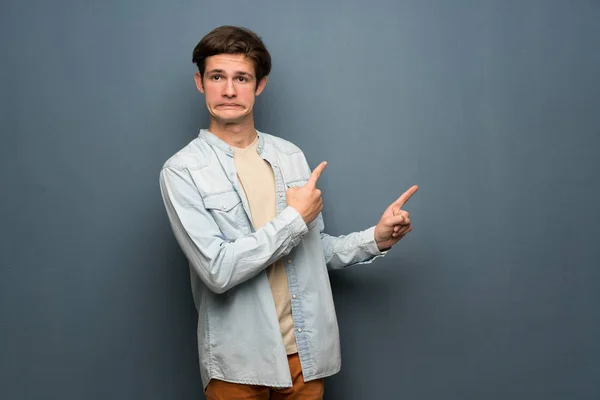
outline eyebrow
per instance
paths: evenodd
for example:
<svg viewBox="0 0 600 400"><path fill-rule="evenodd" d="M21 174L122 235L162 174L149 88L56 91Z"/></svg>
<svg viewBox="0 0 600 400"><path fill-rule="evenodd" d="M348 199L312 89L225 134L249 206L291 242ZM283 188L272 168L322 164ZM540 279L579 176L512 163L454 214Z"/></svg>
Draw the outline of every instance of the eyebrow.
<svg viewBox="0 0 600 400"><path fill-rule="evenodd" d="M237 71L233 74L235 75L239 75L252 77L253 75L247 72L243 71ZM206 72L207 74L218 73L225 74L225 71L221 69L214 69Z"/></svg>

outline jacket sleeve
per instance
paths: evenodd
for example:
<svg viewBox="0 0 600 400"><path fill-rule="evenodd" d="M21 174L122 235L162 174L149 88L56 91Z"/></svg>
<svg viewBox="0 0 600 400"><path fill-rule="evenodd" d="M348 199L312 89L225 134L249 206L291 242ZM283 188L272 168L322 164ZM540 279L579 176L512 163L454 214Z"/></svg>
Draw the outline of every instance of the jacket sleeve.
<svg viewBox="0 0 600 400"><path fill-rule="evenodd" d="M205 207L201 196L194 184L187 169L164 167L160 173L160 187L162 197L175 238L201 281L213 292L221 293L255 276L278 259L288 254L300 241L309 230L300 215L293 207L287 207L278 216L258 230L231 241L226 239L210 213Z"/></svg>
<svg viewBox="0 0 600 400"><path fill-rule="evenodd" d="M374 239L374 226L362 231L354 232L346 235L338 236L332 236L324 232L324 223L322 213L317 218L317 226L321 235L321 239L324 255L328 270L335 270L358 264L367 264L373 262L375 259L386 255L387 251L380 251Z"/></svg>
<svg viewBox="0 0 600 400"><path fill-rule="evenodd" d="M378 248L374 238L374 226L362 231L355 232L340 236L333 236L325 233L324 219L321 212L315 220L308 225L312 228L316 223L316 226L319 231L325 260L328 270L335 270L358 264L367 264L372 262L377 258L385 256L388 251L380 251ZM304 158L304 167L306 176L311 175L311 169L305 157Z"/></svg>

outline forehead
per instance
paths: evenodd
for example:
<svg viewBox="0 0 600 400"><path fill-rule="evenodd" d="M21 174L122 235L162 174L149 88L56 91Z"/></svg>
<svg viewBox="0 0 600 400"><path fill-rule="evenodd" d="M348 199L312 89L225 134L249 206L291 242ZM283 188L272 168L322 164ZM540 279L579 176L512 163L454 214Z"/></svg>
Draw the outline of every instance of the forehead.
<svg viewBox="0 0 600 400"><path fill-rule="evenodd" d="M205 65L205 71L209 72L212 70L221 70L228 73L245 72L249 74L254 74L254 65L251 59L242 54L220 54L206 58Z"/></svg>

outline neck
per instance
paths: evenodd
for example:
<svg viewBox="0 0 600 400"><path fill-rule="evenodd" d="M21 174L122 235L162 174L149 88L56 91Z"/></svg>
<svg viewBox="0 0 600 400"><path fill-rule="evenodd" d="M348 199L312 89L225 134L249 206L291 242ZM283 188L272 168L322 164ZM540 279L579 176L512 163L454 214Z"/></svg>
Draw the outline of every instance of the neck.
<svg viewBox="0 0 600 400"><path fill-rule="evenodd" d="M245 148L252 144L256 137L257 133L254 127L254 122L252 118L250 118L240 123L226 123L211 118L209 129L211 133L230 145L239 148Z"/></svg>

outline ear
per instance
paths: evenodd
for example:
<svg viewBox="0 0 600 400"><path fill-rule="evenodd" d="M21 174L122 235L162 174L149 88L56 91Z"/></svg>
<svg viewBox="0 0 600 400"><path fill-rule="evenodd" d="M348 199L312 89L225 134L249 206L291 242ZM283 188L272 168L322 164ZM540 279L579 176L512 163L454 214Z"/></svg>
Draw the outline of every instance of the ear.
<svg viewBox="0 0 600 400"><path fill-rule="evenodd" d="M261 94L265 87L267 83L267 78L265 75L260 81L257 86L255 93L256 96L258 96Z"/></svg>
<svg viewBox="0 0 600 400"><path fill-rule="evenodd" d="M194 78L196 85L197 88L200 93L204 94L204 90L202 77L199 72L196 72L194 76Z"/></svg>

